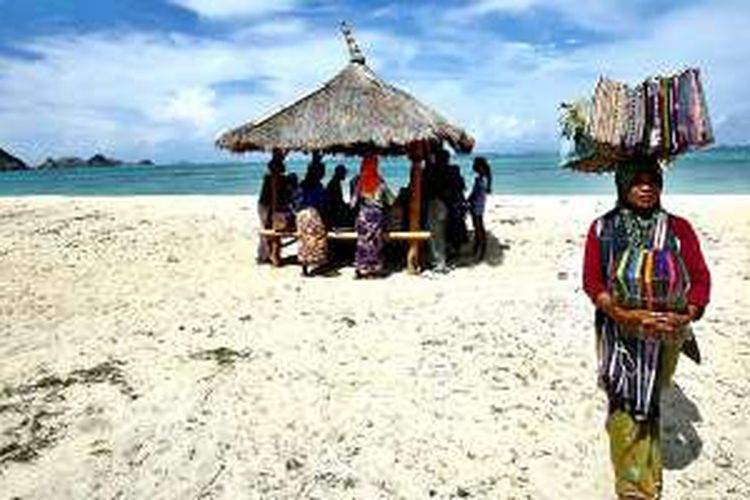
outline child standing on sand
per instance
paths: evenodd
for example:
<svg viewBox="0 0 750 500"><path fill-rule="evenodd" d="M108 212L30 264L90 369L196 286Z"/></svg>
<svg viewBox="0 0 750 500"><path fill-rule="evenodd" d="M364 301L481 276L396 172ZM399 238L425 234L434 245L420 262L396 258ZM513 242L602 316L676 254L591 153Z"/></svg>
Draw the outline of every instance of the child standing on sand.
<svg viewBox="0 0 750 500"><path fill-rule="evenodd" d="M487 195L491 192L492 178L490 167L488 161L483 157L476 157L473 164L473 169L476 175L473 187L468 199L470 212L474 229L474 244L473 253L477 256L480 261L483 260L486 252L487 242L486 233L483 220Z"/></svg>

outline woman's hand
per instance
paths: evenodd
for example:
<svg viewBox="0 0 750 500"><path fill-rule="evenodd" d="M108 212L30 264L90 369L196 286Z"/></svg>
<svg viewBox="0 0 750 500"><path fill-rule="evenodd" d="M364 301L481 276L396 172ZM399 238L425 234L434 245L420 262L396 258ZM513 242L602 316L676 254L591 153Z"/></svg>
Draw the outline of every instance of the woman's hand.
<svg viewBox="0 0 750 500"><path fill-rule="evenodd" d="M627 309L617 306L609 293L603 292L596 297L595 305L616 322L633 326L639 326L644 322L648 320L650 316L650 311L639 309Z"/></svg>
<svg viewBox="0 0 750 500"><path fill-rule="evenodd" d="M665 312L657 312L644 309L628 309L617 306L608 293L603 292L596 298L596 305L616 322L633 327L639 328L645 336L662 340L667 340L679 334L687 323L697 316L698 311L689 307L687 313Z"/></svg>
<svg viewBox="0 0 750 500"><path fill-rule="evenodd" d="M621 317L621 322L616 318L612 318L616 321L631 325L639 328L643 335L654 340L671 340L678 336L685 326L689 321L688 315L672 312L658 312L642 309L627 310L615 306L617 316Z"/></svg>
<svg viewBox="0 0 750 500"><path fill-rule="evenodd" d="M671 340L680 334L685 326L690 320L689 316L686 314L671 312L657 312L652 314L654 332L663 340Z"/></svg>

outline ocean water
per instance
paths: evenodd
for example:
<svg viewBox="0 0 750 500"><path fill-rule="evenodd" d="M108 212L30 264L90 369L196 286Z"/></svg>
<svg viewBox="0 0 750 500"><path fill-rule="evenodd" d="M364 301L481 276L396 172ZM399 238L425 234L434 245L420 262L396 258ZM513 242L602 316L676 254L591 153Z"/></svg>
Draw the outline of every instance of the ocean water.
<svg viewBox="0 0 750 500"><path fill-rule="evenodd" d="M220 195L224 194L243 195L258 194L265 169L264 161L233 162L193 164L168 164L152 166L87 167L48 170L35 170L0 173L0 196L57 195L100 196L182 194ZM588 194L611 194L615 191L612 174L586 174L562 168L558 165L559 157L553 153L510 155L486 153L493 172L493 193L504 195L542 194L547 195ZM750 147L722 147L687 155L677 160L665 175L665 194L750 194ZM409 163L403 158L389 158L381 160L381 171L389 185L395 189L408 183ZM337 163L347 164L351 176L358 168L358 158L325 158L328 179ZM472 156L455 155L452 161L461 167L468 189L473 181L471 169ZM296 172L302 180L307 159L287 161L287 171Z"/></svg>

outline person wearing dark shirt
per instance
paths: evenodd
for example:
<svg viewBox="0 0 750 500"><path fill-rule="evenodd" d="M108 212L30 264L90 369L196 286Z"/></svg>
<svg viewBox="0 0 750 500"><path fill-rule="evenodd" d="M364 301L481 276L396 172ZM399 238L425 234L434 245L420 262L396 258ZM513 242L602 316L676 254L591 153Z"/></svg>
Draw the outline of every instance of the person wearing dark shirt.
<svg viewBox="0 0 750 500"><path fill-rule="evenodd" d="M449 154L444 148L438 147L426 159L422 182L422 193L425 206L425 213L426 227L431 233L431 237L428 243L428 266L437 272L447 272L446 255L447 227L449 212L446 196L447 192L446 184Z"/></svg>
<svg viewBox="0 0 750 500"><path fill-rule="evenodd" d="M285 165L283 159L283 154L279 151L274 151L273 155L267 166L267 172L263 178L260 194L258 198L257 211L261 226L266 229L272 229L274 214L278 212L281 208L283 203L283 177L285 170ZM279 253L280 249L274 240L269 240L268 238L260 237L258 246L256 259L258 263L265 263L271 261L278 261L280 257Z"/></svg>
<svg viewBox="0 0 750 500"><path fill-rule="evenodd" d="M308 166L306 175L300 185L302 192L301 208L297 213L296 221L299 238L298 260L302 267L303 275L308 276L316 269L321 268L328 260L328 252L326 228L321 215L325 204L325 190L322 183L325 172L325 166L319 154L314 153L312 161Z"/></svg>
<svg viewBox="0 0 750 500"><path fill-rule="evenodd" d="M347 174L347 170L345 165L339 164L336 168L332 177L327 184L325 191L325 211L324 219L328 227L347 227L352 225L351 209L344 199L342 187L342 183L345 179Z"/></svg>
<svg viewBox="0 0 750 500"><path fill-rule="evenodd" d="M468 231L466 222L467 204L464 194L465 188L465 182L458 166L451 164L447 167L446 173L445 192L445 199L448 211L448 216L446 224L447 259L454 259L460 254L460 250L463 245L468 242Z"/></svg>

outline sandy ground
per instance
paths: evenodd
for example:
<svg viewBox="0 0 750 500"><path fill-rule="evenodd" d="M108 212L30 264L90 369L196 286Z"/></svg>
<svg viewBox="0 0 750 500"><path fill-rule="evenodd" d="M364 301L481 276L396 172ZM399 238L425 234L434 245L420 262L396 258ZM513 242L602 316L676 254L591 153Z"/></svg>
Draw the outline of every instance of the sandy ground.
<svg viewBox="0 0 750 500"><path fill-rule="evenodd" d="M609 208L610 197L495 197L486 221L492 234L490 263L461 267L444 276L395 274L382 281L355 281L350 267L334 277L301 278L297 265L276 269L254 264L256 219L253 199L235 197L0 198L0 498L158 499L165 498L612 498L612 482L604 430L604 397L596 387L592 321L593 309L579 287L583 240L591 218ZM675 389L665 394L666 498L749 498L750 491L750 197L665 197L666 208L693 221L714 277L712 305L695 329L705 358L700 367L682 358Z"/></svg>

